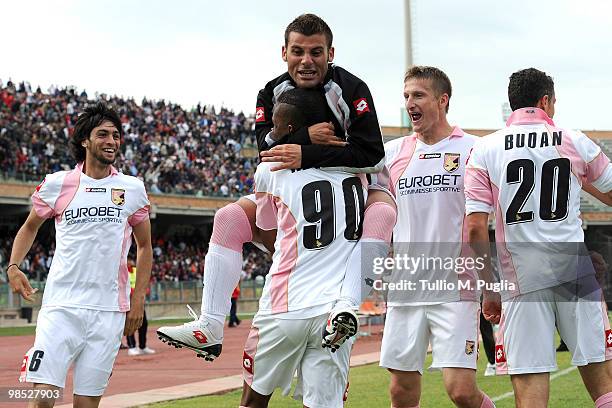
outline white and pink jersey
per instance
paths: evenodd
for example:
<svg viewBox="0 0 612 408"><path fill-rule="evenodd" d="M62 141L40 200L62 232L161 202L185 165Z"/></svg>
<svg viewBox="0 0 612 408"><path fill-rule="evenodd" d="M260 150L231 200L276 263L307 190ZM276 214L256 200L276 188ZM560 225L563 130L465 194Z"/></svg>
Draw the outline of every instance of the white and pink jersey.
<svg viewBox="0 0 612 408"><path fill-rule="evenodd" d="M257 209L257 226L265 230L278 229L272 265L268 274L260 301L258 314L276 314L279 318L300 319L317 316L328 312L339 297L348 258L361 235L367 185L365 178L344 172L313 169L294 171L286 170L270 172L270 163L260 163L255 174Z"/></svg>
<svg viewBox="0 0 612 408"><path fill-rule="evenodd" d="M119 173L113 167L109 176L102 179L93 179L82 173L82 162L70 171L62 171L48 175L32 195L32 204L39 217L46 218L55 218L56 248L44 291L43 306L60 306L124 312L130 309L130 289L127 265L127 256L131 243L132 227L148 218L149 203L143 183L139 179Z"/></svg>
<svg viewBox="0 0 612 408"><path fill-rule="evenodd" d="M407 291L388 303L392 306L411 304L432 304L477 299L475 272L471 269L462 267L460 262L453 261L472 254L467 245L466 229L464 228L465 210L464 181L465 165L476 137L465 133L458 127L454 127L450 136L432 145L426 144L413 135L393 140L385 144L386 164L390 179L390 189L396 199L398 210L398 218L393 233L395 255L408 254L412 259L421 258L420 264L407 273L397 270L397 262L394 276L400 279L407 279L417 283L416 289ZM424 288L419 280L440 281L439 286ZM441 258L443 266L435 265L434 258ZM459 280L464 283L460 289Z"/></svg>
<svg viewBox="0 0 612 408"><path fill-rule="evenodd" d="M507 122L507 127L483 138L477 142L470 157L466 177L466 213L495 211L497 249L502 278L516 285L506 295L512 296L550 287L576 279L579 261L571 247L572 243L582 243L584 238L580 213L580 193L583 183L592 183L594 187L603 192L612 191L612 165L599 146L581 132L558 128L543 110L536 108L525 108L514 111Z"/></svg>

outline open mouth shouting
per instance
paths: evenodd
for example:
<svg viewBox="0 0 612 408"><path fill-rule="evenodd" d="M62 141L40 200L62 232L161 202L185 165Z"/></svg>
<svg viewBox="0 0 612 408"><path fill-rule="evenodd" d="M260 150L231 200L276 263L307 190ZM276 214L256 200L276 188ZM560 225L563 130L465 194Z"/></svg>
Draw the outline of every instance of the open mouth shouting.
<svg viewBox="0 0 612 408"><path fill-rule="evenodd" d="M423 114L419 112L409 112L409 115L413 125L418 125L422 119L423 118Z"/></svg>

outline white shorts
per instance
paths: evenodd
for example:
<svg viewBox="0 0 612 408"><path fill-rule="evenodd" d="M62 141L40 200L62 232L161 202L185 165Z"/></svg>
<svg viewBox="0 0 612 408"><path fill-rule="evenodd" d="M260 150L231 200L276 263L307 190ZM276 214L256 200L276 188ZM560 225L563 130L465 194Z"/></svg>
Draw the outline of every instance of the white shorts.
<svg viewBox="0 0 612 408"><path fill-rule="evenodd" d="M479 343L479 329L480 307L478 302L463 301L431 305L405 306L392 306L388 308L384 329L381 351L380 366L386 368L404 371L417 371L422 374L428 347L430 341L432 346L433 361L430 369L451 368L465 368L476 369Z"/></svg>
<svg viewBox="0 0 612 408"><path fill-rule="evenodd" d="M600 302L584 299L569 301L550 289L543 289L515 297L511 300L502 303L502 312L496 347L496 365L498 374L520 374L549 372L557 370L555 343L555 330L557 329L572 355L572 365L583 366L590 363L601 362L612 359L612 333L607 313L607 308L602 296Z"/></svg>
<svg viewBox="0 0 612 408"><path fill-rule="evenodd" d="M281 388L284 395L288 395L294 375L297 369L298 381L293 398L302 401L304 405L311 408L328 407L337 408L342 407L348 382L349 361L353 338L349 340L334 353L321 347L322 333L328 314L306 319L280 319L270 315L256 315L246 343L243 358L243 376L246 383L256 392L263 395L271 395L276 388Z"/></svg>
<svg viewBox="0 0 612 408"><path fill-rule="evenodd" d="M101 396L106 389L119 348L123 332L126 314L122 312L103 311L77 308L51 307L42 307L38 316L34 346L25 354L21 372L20 381L53 385L64 389L66 376L72 362L74 366L74 394L85 396Z"/></svg>

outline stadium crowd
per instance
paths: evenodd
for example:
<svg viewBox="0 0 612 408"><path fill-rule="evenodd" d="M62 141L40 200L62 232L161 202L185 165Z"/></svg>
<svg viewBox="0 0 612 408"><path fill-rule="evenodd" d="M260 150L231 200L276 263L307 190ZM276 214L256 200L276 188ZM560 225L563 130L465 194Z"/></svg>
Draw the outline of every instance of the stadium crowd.
<svg viewBox="0 0 612 408"><path fill-rule="evenodd" d="M191 110L185 110L180 106L163 100L155 101L144 99L138 105L134 100L101 94L94 97L111 103L121 115L125 136L121 156L118 161L123 172L143 179L149 193L193 194L197 196L215 196L236 197L250 193L257 159L244 157L239 153L244 145L253 145L252 132L255 119L222 108L218 113L199 104ZM58 88L53 86L45 93L39 87L35 89L27 82L16 84L9 80L5 85L0 79L0 167L3 177L39 181L47 174L74 167L74 161L70 154L67 142L79 113L92 100L85 91L79 92L72 87Z"/></svg>

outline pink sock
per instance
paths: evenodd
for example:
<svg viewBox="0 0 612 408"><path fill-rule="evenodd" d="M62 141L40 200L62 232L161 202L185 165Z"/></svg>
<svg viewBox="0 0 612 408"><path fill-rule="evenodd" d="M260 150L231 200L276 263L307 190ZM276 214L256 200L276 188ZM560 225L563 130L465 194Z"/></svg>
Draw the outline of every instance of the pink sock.
<svg viewBox="0 0 612 408"><path fill-rule="evenodd" d="M495 404L492 401L487 395L483 393L483 400L481 404L480 408L495 408Z"/></svg>
<svg viewBox="0 0 612 408"><path fill-rule="evenodd" d="M595 407L598 408L612 408L612 392L609 392L599 397L595 402Z"/></svg>
<svg viewBox="0 0 612 408"><path fill-rule="evenodd" d="M214 217L213 230L209 248L205 259L203 296L202 300L201 313L203 317L215 319L223 325L225 318L229 313L231 302L231 295L239 280L242 267L242 247L245 242L249 242L252 238L252 233L249 221L243 209L237 203L232 203L218 210Z"/></svg>

